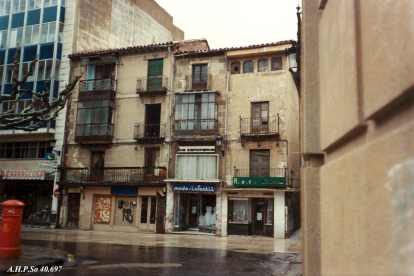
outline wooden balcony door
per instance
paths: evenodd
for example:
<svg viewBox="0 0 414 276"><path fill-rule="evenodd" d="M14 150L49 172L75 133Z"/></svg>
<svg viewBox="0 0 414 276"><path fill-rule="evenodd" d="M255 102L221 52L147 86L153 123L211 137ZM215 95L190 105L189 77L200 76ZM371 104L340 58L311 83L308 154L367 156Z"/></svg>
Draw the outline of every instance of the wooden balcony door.
<svg viewBox="0 0 414 276"><path fill-rule="evenodd" d="M160 133L161 113L161 104L147 104L146 107L145 128L145 138L151 137L156 138L160 137Z"/></svg>
<svg viewBox="0 0 414 276"><path fill-rule="evenodd" d="M270 175L270 151L268 150L251 150L250 155L250 177L269 177Z"/></svg>
<svg viewBox="0 0 414 276"><path fill-rule="evenodd" d="M203 65L193 65L193 69L192 88L194 90L207 90L207 81L208 77L207 70L207 65L205 64Z"/></svg>
<svg viewBox="0 0 414 276"><path fill-rule="evenodd" d="M90 175L91 181L103 181L104 175L104 152L92 152L91 155L91 170Z"/></svg>
<svg viewBox="0 0 414 276"><path fill-rule="evenodd" d="M145 158L146 158L145 162L145 166L147 167L145 174L144 180L148 182L157 182L159 179L159 169L154 169L155 166L158 166L158 160L160 152L159 148L147 148L146 151Z"/></svg>
<svg viewBox="0 0 414 276"><path fill-rule="evenodd" d="M269 103L267 102L262 102L260 103L252 103L252 116L251 125L252 133L267 133L268 131L268 127L269 107Z"/></svg>

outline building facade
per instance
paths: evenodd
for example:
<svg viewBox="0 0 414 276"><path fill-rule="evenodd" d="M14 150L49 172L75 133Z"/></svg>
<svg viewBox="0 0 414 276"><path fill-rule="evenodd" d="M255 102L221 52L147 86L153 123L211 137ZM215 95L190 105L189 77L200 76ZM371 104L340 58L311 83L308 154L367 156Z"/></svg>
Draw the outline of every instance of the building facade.
<svg viewBox="0 0 414 276"><path fill-rule="evenodd" d="M299 96L287 63L285 49L292 46L292 40L264 45L176 54L173 118L172 149L170 172L171 179L167 179L167 213L166 232L199 231L214 233L219 236L234 235L260 235L278 238L284 238L300 227L299 178L300 164L299 141Z"/></svg>
<svg viewBox="0 0 414 276"><path fill-rule="evenodd" d="M120 1L52 0L0 0L0 28L1 38L0 61L0 85L2 94L10 94L12 87L13 72L11 69L17 46L21 47L19 72L21 77L28 69L29 62L38 57L35 72L21 88L30 89L37 92L44 91L45 84L51 92L51 101L65 88L71 74L70 64L67 55L74 52L151 43L183 39L184 33L173 25L171 16L153 0L139 1ZM60 165L65 123L65 116L61 115L36 132L28 132L8 130L0 132L0 169L3 173L0 194L1 202L10 198L22 200L26 204L24 217L25 222L49 224L52 216L52 225L54 216L58 211L58 199L52 195L58 187L55 182L59 177L55 168ZM19 102L18 111L30 104L32 98L28 97ZM54 153L50 141L53 137L57 141ZM11 103L5 101L0 111L6 110ZM92 22L103 22L106 24L92 24ZM59 114L66 114L65 109Z"/></svg>
<svg viewBox="0 0 414 276"><path fill-rule="evenodd" d="M79 90L73 96L67 113L65 159L59 184L64 195L61 216L61 226L86 230L122 231L127 232L164 232L166 201L166 186L163 180L167 178L170 155L170 111L172 90L171 77L174 59L172 54L178 51L209 49L206 40L189 40L123 48L76 53L71 55L72 65L75 74L85 73L79 84Z"/></svg>
<svg viewBox="0 0 414 276"><path fill-rule="evenodd" d="M414 112L413 51L407 51L414 42L414 34L411 19L414 14L414 1L387 2L367 1L303 1L301 101L302 117L302 149L306 163L301 179L302 208L303 275L412 275L414 271L413 257L414 203L414 141Z"/></svg>

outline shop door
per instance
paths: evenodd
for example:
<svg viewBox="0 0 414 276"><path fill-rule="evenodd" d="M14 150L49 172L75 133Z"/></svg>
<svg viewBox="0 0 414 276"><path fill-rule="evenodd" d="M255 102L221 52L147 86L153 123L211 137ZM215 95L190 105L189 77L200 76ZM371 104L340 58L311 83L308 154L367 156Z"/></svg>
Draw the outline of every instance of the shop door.
<svg viewBox="0 0 414 276"><path fill-rule="evenodd" d="M253 234L256 235L264 235L265 233L265 221L266 215L265 200L263 199L253 199L253 205L254 209L253 218Z"/></svg>
<svg viewBox="0 0 414 276"><path fill-rule="evenodd" d="M191 194L189 203L190 201L189 220L189 228L198 228L199 221L198 221L200 213L200 199L201 195L192 195Z"/></svg>
<svg viewBox="0 0 414 276"><path fill-rule="evenodd" d="M80 199L80 194L78 193L69 193L68 196L68 217L67 228L78 228L79 217Z"/></svg>
<svg viewBox="0 0 414 276"><path fill-rule="evenodd" d="M140 231L149 232L155 232L156 213L157 201L157 197L142 196L141 199L141 206L139 222L139 229Z"/></svg>
<svg viewBox="0 0 414 276"><path fill-rule="evenodd" d="M164 233L165 229L164 222L165 222L166 204L166 197L164 196L157 195L157 210L156 233Z"/></svg>

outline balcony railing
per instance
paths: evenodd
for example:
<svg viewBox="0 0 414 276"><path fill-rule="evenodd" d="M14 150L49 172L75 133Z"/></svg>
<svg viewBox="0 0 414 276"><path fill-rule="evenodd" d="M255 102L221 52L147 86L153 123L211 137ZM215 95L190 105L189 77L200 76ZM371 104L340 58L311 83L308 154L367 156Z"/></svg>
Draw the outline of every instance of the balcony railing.
<svg viewBox="0 0 414 276"><path fill-rule="evenodd" d="M137 80L137 84L136 91L137 89L137 94L148 94L155 93L153 94L165 93L167 92L168 82L168 78L165 76L151 76L153 77L143 78L138 78Z"/></svg>
<svg viewBox="0 0 414 276"><path fill-rule="evenodd" d="M180 135L216 135L218 130L218 124L217 119L189 119L185 120L175 120L174 123L174 134L175 136Z"/></svg>
<svg viewBox="0 0 414 276"><path fill-rule="evenodd" d="M208 90L212 90L212 76L208 73L205 77L199 78L199 76L195 77L195 75L189 75L185 76L185 81L186 85L185 87L185 91L191 91Z"/></svg>
<svg viewBox="0 0 414 276"><path fill-rule="evenodd" d="M113 125L109 124L87 124L83 125L76 125L75 137L75 141L78 142L96 142L100 141L105 142L112 142L113 136Z"/></svg>
<svg viewBox="0 0 414 276"><path fill-rule="evenodd" d="M280 168L260 169L240 169L234 168L234 176L237 177L286 177L286 168Z"/></svg>
<svg viewBox="0 0 414 276"><path fill-rule="evenodd" d="M61 183L63 184L100 185L125 184L125 185L144 184L159 184L164 182L162 181L166 178L167 172L166 167L124 167L122 168L109 167L105 168L62 168Z"/></svg>
<svg viewBox="0 0 414 276"><path fill-rule="evenodd" d="M269 117L246 118L240 118L240 134L243 136L250 136L271 135L279 135L279 120L278 116L271 116Z"/></svg>
<svg viewBox="0 0 414 276"><path fill-rule="evenodd" d="M110 90L115 91L116 81L115 79L111 78L107 78L105 79L95 79L81 80L80 83L79 88L80 92L95 91L103 91Z"/></svg>
<svg viewBox="0 0 414 276"><path fill-rule="evenodd" d="M134 127L134 139L142 141L147 140L148 140L148 142L154 141L154 143L158 143L156 142L158 141L162 142L165 138L166 123L156 124L152 124L136 123Z"/></svg>

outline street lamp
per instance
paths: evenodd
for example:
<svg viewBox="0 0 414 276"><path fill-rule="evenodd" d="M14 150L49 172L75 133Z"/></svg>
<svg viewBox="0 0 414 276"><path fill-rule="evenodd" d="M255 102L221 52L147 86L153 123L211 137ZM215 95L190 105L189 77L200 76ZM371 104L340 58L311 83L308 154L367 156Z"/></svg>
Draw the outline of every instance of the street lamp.
<svg viewBox="0 0 414 276"><path fill-rule="evenodd" d="M56 144L56 140L53 136L50 141L50 145L52 148L52 150L55 146ZM57 155L60 156L60 151L54 150L51 151L56 152Z"/></svg>
<svg viewBox="0 0 414 276"><path fill-rule="evenodd" d="M221 152L223 157L224 157L225 153L225 150L223 149L221 149L221 147L223 143L223 139L220 134L214 138L216 138L216 145Z"/></svg>

